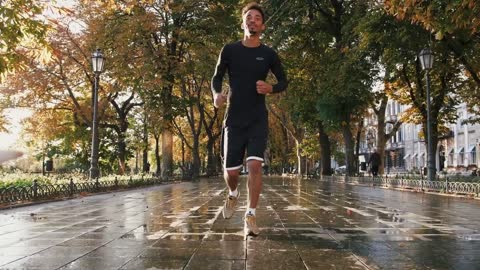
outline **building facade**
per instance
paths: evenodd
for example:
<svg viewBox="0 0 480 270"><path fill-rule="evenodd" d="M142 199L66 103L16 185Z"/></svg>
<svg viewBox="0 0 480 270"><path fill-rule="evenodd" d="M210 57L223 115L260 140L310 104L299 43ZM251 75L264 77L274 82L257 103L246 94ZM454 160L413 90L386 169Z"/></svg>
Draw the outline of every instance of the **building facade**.
<svg viewBox="0 0 480 270"><path fill-rule="evenodd" d="M436 154L436 168L438 172L453 174L457 173L466 174L470 174L475 171L480 165L480 161L478 158L480 151L480 124L463 124L464 121L470 117L465 104L460 104L457 109L458 119L454 124L449 124L449 132L444 136L439 138ZM384 161L385 173L422 173L427 164L427 159L426 142L421 135L422 125L403 123L394 136L387 141ZM376 131L377 125L376 115L372 112L365 118L364 123L365 130L360 147L360 161L368 161L368 156L376 149L377 135ZM385 118L387 122L395 122L408 107L390 99L386 109ZM393 124L387 124L386 129L387 133L391 130Z"/></svg>

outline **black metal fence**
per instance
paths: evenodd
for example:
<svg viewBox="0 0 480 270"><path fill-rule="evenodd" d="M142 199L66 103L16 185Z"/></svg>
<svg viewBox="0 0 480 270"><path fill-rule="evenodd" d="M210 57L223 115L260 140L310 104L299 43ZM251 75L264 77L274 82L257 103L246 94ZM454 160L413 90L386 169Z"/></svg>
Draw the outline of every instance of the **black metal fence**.
<svg viewBox="0 0 480 270"><path fill-rule="evenodd" d="M324 176L321 180L334 181L339 181L349 183L370 185L401 189L422 191L427 192L432 192L448 194L452 194L465 195L473 197L480 197L480 183L476 182L475 183L469 182L455 182L451 181L447 178L442 180L434 181L429 181L421 179L394 178L380 177L346 177L330 176L328 177Z"/></svg>
<svg viewBox="0 0 480 270"><path fill-rule="evenodd" d="M144 186L153 185L164 183L171 183L172 181L166 181L159 178L147 177L143 177L139 178L135 178L131 177L125 180L119 180L117 179L109 181L103 181L95 180L75 183L72 178L67 183L57 184L38 184L35 179L32 186L14 187L16 186L0 188L0 204L11 203L25 201L37 201L61 197L71 197L77 194L84 193L90 193L103 192L112 190L121 189Z"/></svg>

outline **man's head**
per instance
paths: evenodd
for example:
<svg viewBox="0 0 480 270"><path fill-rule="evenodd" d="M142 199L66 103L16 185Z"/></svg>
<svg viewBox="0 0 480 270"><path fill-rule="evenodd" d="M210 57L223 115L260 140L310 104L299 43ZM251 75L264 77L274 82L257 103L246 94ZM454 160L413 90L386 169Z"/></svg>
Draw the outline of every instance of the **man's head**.
<svg viewBox="0 0 480 270"><path fill-rule="evenodd" d="M259 4L253 2L246 5L242 10L242 29L244 29L245 34L251 36L259 34L265 30L265 18L263 10Z"/></svg>

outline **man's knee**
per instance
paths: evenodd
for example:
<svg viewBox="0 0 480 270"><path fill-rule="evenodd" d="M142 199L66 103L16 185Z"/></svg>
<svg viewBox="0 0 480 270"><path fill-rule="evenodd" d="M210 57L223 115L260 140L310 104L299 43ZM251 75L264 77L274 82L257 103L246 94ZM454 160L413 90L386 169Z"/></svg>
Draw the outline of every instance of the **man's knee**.
<svg viewBox="0 0 480 270"><path fill-rule="evenodd" d="M241 171L236 169L234 170L224 170L224 177L227 179L234 179L239 177L240 172Z"/></svg>
<svg viewBox="0 0 480 270"><path fill-rule="evenodd" d="M246 163L248 163L249 174L250 173L254 175L261 175L262 173L262 162L257 160L250 160Z"/></svg>

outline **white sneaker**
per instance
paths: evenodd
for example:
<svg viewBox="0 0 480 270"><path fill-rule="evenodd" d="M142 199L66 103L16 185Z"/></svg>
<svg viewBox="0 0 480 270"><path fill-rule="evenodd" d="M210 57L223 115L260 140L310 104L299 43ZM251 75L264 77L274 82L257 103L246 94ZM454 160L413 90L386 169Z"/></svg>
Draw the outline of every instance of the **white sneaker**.
<svg viewBox="0 0 480 270"><path fill-rule="evenodd" d="M238 199L240 195L240 193L238 190L237 196L229 196L228 194L224 204L224 207L222 212L225 219L228 219L232 217L235 211L236 206L238 202Z"/></svg>
<svg viewBox="0 0 480 270"><path fill-rule="evenodd" d="M256 223L256 217L255 215L247 214L245 217L245 236L253 236L255 237L259 235L260 231Z"/></svg>

